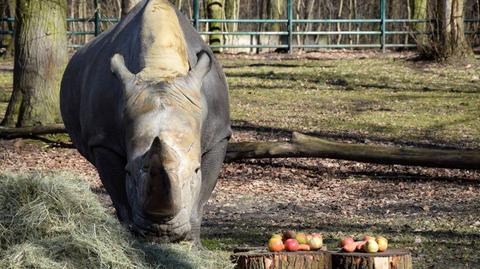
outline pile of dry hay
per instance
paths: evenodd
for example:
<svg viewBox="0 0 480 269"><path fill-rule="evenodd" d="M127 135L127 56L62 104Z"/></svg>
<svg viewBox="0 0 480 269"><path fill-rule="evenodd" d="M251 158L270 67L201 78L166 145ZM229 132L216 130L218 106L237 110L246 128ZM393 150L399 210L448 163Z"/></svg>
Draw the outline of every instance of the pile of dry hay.
<svg viewBox="0 0 480 269"><path fill-rule="evenodd" d="M68 173L48 174L35 173L19 174L5 173L0 175L0 268L37 268L41 269L72 268L232 268L231 264L228 260L228 254L224 252L196 251L192 249L190 244L157 244L141 242L133 239L114 217L107 213L106 209L101 205L84 180Z"/></svg>

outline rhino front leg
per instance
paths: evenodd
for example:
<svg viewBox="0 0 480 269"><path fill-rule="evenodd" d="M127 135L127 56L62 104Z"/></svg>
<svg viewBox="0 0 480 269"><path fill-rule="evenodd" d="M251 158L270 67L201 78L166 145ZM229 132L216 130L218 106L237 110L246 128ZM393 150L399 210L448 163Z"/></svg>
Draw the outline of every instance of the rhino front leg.
<svg viewBox="0 0 480 269"><path fill-rule="evenodd" d="M202 188L200 194L198 207L194 207L194 212L192 212L191 224L192 226L190 235L188 239L192 240L196 246L200 248L202 247L200 239L200 230L203 214L204 206L211 195L213 190L216 185L222 166L225 157L228 141L228 137L219 142L208 152L202 156L202 163L201 167L202 171Z"/></svg>
<svg viewBox="0 0 480 269"><path fill-rule="evenodd" d="M124 159L112 151L108 149L100 147L93 148L95 163L96 167L102 182L110 197L116 210L117 216L121 222L128 223L130 220L130 209L126 192L125 181L125 163Z"/></svg>

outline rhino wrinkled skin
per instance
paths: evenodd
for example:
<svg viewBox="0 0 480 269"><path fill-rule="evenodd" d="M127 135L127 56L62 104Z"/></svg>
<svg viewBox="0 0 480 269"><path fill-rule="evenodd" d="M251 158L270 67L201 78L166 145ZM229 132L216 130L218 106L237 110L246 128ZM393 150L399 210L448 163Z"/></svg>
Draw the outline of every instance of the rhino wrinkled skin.
<svg viewBox="0 0 480 269"><path fill-rule="evenodd" d="M191 26L188 20L165 0L146 0L141 2L120 22L77 51L70 61L63 76L61 87L61 111L64 122L74 145L83 156L96 167L103 184L110 195L119 219L137 233L158 241L199 240L203 207L215 186L224 157L228 140L231 134L228 105L227 85L223 71L210 50Z"/></svg>

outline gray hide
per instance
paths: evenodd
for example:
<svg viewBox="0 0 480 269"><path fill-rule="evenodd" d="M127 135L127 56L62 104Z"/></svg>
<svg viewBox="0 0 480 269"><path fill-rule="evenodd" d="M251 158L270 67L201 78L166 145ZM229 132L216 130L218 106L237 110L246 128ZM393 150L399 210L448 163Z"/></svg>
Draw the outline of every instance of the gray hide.
<svg viewBox="0 0 480 269"><path fill-rule="evenodd" d="M221 67L214 57L211 51L192 27L189 21L178 11L176 13L187 44L188 63L191 68L197 64L197 54L202 51L207 52L212 61L210 70L205 77L201 88L203 120L201 124L201 134L194 134L201 136L201 185L198 198L190 213L188 226L176 231L175 219L159 219L139 218L132 207L132 198L126 188L126 176L125 167L128 159L126 147L126 127L124 123L125 97L122 88L126 87L111 72L111 59L116 54L123 55L127 69L135 75L143 70L146 62L144 56L152 43L157 39L162 37L163 33L153 33L146 37L141 35L146 7L157 0L141 1L117 26L106 31L79 50L71 59L64 74L61 87L61 110L64 123L77 150L96 167L103 183L111 197L120 220L127 224L135 231L146 236L174 242L184 238L198 242L199 238L203 206L208 199L215 185L225 154L228 139L231 135L227 86L224 74ZM158 124L173 124L167 120ZM154 145L153 136L148 143Z"/></svg>

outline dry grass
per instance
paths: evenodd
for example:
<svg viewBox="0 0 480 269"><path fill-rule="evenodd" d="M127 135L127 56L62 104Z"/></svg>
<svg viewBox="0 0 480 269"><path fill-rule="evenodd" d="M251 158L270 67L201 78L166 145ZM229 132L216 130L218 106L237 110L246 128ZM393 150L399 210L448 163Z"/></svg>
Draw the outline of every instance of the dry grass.
<svg viewBox="0 0 480 269"><path fill-rule="evenodd" d="M171 244L154 244L133 239L114 217L109 214L90 190L84 179L66 173L52 174L31 173L23 174L0 174L0 268L161 268L231 268L226 252L195 251L189 243Z"/></svg>

